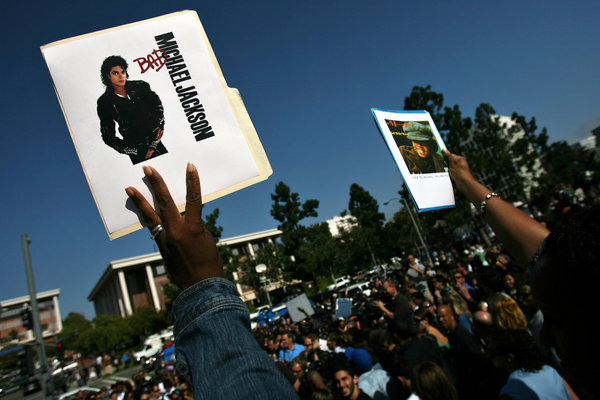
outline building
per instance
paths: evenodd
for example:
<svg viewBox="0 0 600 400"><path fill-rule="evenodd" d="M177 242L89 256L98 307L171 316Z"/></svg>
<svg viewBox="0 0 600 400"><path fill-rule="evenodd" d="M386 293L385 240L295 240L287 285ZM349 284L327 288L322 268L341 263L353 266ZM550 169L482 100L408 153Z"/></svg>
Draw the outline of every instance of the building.
<svg viewBox="0 0 600 400"><path fill-rule="evenodd" d="M533 168L529 169L523 167L517 168L517 172L522 181L526 199L530 199L532 189L537 186L536 180L546 173L542 165L541 161L534 152L533 145L530 145L529 153L531 157L536 157ZM509 145L512 145L518 140L524 137L525 133L522 129L515 129L516 123L511 117L505 116L493 116L498 118L497 122L502 127L501 131L501 135L508 141ZM497 152L503 150L492 147L487 147L482 143L476 141L472 130L471 134L465 139L461 141L461 146L467 149L476 148L483 151L490 160L493 160ZM497 177L501 183L500 187L492 187L494 191L500 193L511 193L514 185L507 176L502 176ZM489 187L490 176L484 171L477 171L477 177L483 184ZM514 158L513 162L516 166L521 159Z"/></svg>
<svg viewBox="0 0 600 400"><path fill-rule="evenodd" d="M150 307L158 310L165 309L166 298L164 288L170 283L160 252L152 253L110 262L103 274L88 296L88 300L94 303L96 315L108 313L124 317L130 315L138 309L144 307ZM262 247L272 242L283 233L278 228L239 236L220 240L216 245L229 245L234 255L245 255L251 257ZM253 288L244 287L238 283L238 289L245 302L256 298Z"/></svg>
<svg viewBox="0 0 600 400"><path fill-rule="evenodd" d="M218 245L225 245L229 246L234 256L243 255L253 257L258 250L268 244L273 244L276 239L282 235L282 231L278 229L272 229L263 231L237 236L219 240Z"/></svg>
<svg viewBox="0 0 600 400"><path fill-rule="evenodd" d="M344 216L334 216L333 218L326 221L328 225L329 229L331 235L335 237L339 235L342 230L349 231L354 227L357 226L357 222L356 218L349 214Z"/></svg>
<svg viewBox="0 0 600 400"><path fill-rule="evenodd" d="M170 283L160 252L148 254L110 262L103 274L88 296L88 301L93 301L96 314L114 314L124 317L130 315L136 310L143 307L149 307L158 310L165 308L164 286Z"/></svg>
<svg viewBox="0 0 600 400"><path fill-rule="evenodd" d="M237 236L220 240L216 245L228 245L234 256L244 256L254 258L259 249L269 244L273 244L277 238L282 235L282 231L278 229L272 229L263 231ZM244 285L239 282L239 272L235 271L233 273L234 281L243 301L254 301L257 297L255 289L249 286ZM269 282L265 284L268 291L276 290L282 286L282 282Z"/></svg>
<svg viewBox="0 0 600 400"><path fill-rule="evenodd" d="M34 341L34 336L33 331L23 326L23 320L22 315L24 310L31 307L31 298L29 295L22 297L6 300L0 302L0 341L5 342L13 341L24 342ZM37 293L37 302L43 339L51 338L61 332L62 328L62 322L58 300L60 289L55 289L48 291Z"/></svg>

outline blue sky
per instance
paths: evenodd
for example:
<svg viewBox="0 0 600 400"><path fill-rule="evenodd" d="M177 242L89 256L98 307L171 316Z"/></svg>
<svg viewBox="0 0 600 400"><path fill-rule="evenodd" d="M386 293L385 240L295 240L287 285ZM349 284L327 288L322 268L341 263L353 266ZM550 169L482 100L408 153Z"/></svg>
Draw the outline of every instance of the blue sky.
<svg viewBox="0 0 600 400"><path fill-rule="evenodd" d="M0 275L0 300L27 295L20 234L29 234L37 291L61 288L60 302L63 317L73 310L94 317L93 305L86 298L110 261L156 251L145 230L109 242L82 171L39 47L50 42L185 9L197 10L229 86L239 89L275 172L269 180L207 204L205 211L220 208L224 238L277 226L270 214L271 194L277 181L284 181L304 199L320 199L319 216L309 223L327 220L347 208L349 187L354 181L373 193L388 217L398 208L397 202L383 207L382 202L396 195L402 180L373 122L370 107L402 109L404 99L414 85L428 86L444 94L446 105L458 104L465 115L472 116L478 104L488 102L501 114L517 113L536 117L539 126L547 127L552 141L581 139L600 122L600 53L598 49L600 3L596 1L559 2L533 1L482 2L478 1L236 1L128 1L76 2L59 0L51 2L6 2L2 6L0 29L4 59L0 67L3 93L1 100L4 147L0 162L3 188L0 198Z"/></svg>

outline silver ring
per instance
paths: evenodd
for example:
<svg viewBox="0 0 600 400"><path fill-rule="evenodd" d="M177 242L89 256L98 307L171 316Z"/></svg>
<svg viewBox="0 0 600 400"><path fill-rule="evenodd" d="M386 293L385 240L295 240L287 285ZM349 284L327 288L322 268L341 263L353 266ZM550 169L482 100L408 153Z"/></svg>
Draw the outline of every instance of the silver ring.
<svg viewBox="0 0 600 400"><path fill-rule="evenodd" d="M160 224L150 230L151 236L150 235L151 240L155 240L155 239L164 229L164 227Z"/></svg>

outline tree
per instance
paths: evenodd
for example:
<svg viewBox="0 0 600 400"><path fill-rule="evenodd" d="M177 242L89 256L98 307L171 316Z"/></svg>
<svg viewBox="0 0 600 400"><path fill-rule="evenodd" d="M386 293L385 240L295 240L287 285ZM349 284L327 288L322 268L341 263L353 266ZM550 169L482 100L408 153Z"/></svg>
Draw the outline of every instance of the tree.
<svg viewBox="0 0 600 400"><path fill-rule="evenodd" d="M455 153L460 154L464 154L464 150L462 146L462 141L466 140L469 136L469 132L472 126L472 122L470 118L463 118L459 106L455 105L451 107L444 106L444 96L440 93L435 92L431 89L431 85L425 87L415 86L409 95L404 99L404 110L425 110L429 112L439 132L449 148Z"/></svg>
<svg viewBox="0 0 600 400"><path fill-rule="evenodd" d="M95 317L93 321L93 328L87 330L82 334L80 334L80 343L84 354L98 354L111 351L119 347L128 345L132 341L133 332L130 326L125 319L119 316L106 314L102 314Z"/></svg>
<svg viewBox="0 0 600 400"><path fill-rule="evenodd" d="M310 199L301 204L299 194L291 191L290 187L280 181L275 188L275 193L270 195L273 201L271 213L275 220L279 222L278 228L283 232L281 239L285 246L285 253L289 256L297 256L295 253L300 246L305 236L305 228L299 223L304 219L308 217L318 217L317 210L320 201L314 199Z"/></svg>
<svg viewBox="0 0 600 400"><path fill-rule="evenodd" d="M171 325L170 320L169 313L149 307L143 307L137 309L134 313L126 318L126 320L129 325L133 338L136 342L147 336L160 331Z"/></svg>
<svg viewBox="0 0 600 400"><path fill-rule="evenodd" d="M84 315L76 312L70 312L63 321L63 328L61 332L58 336L58 339L67 349L82 352L84 349L80 341L81 335L93 328L92 323L86 319Z"/></svg>
<svg viewBox="0 0 600 400"><path fill-rule="evenodd" d="M560 141L548 145L543 154L542 163L546 173L540 177L538 187L534 188L532 195L534 205L540 210L546 211L551 204L557 199L556 196L561 189L575 189L579 187L585 189L589 189L593 184L597 183L600 176L600 164L595 157L594 151L586 149L578 145L570 145L566 142Z"/></svg>
<svg viewBox="0 0 600 400"><path fill-rule="evenodd" d="M217 224L217 220L220 214L220 210L216 207L209 215L204 216L204 220L206 228L211 233L216 243L220 239L222 235L223 227Z"/></svg>
<svg viewBox="0 0 600 400"><path fill-rule="evenodd" d="M355 217L360 227L372 229L379 229L382 227L385 217L383 213L379 212L379 207L375 198L366 190L354 182L350 187L348 208L352 216Z"/></svg>
<svg viewBox="0 0 600 400"><path fill-rule="evenodd" d="M373 198L369 192L354 182L350 187L348 208L352 216L356 218L358 226L354 228L344 236L346 241L350 241L354 242L353 251L355 258L361 265L376 264L376 254L380 253L381 244L380 235L385 217L383 213L379 212L379 207L377 201Z"/></svg>
<svg viewBox="0 0 600 400"><path fill-rule="evenodd" d="M298 250L298 259L297 266L294 277L304 280L311 279L318 288L318 278L319 272L331 271L336 263L336 241L331 235L327 223L320 223L312 225L306 229L307 238L301 245Z"/></svg>

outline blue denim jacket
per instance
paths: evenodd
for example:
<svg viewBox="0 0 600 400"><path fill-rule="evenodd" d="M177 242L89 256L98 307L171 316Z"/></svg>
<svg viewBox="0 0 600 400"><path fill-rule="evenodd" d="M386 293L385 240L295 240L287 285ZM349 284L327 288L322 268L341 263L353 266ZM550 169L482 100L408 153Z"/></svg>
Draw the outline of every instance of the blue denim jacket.
<svg viewBox="0 0 600 400"><path fill-rule="evenodd" d="M248 310L239 296L236 288L231 282L220 278L212 278L201 281L182 292L175 301L173 311L177 369L192 383L195 399L299 399L293 388L276 367L274 363L260 347L251 333Z"/></svg>

